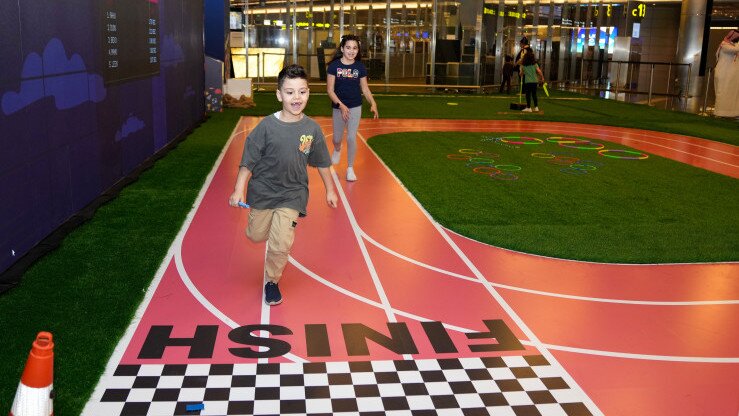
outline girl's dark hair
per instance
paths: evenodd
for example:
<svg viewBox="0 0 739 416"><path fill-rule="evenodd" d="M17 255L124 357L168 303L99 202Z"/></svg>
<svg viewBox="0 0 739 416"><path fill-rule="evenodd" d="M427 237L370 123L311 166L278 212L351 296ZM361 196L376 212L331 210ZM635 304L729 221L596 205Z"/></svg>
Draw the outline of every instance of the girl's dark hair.
<svg viewBox="0 0 739 416"><path fill-rule="evenodd" d="M285 67L279 72L277 81L277 85L278 89L281 89L283 85L286 78L293 79L298 78L308 80L307 74L304 68L299 65L293 64Z"/></svg>
<svg viewBox="0 0 739 416"><path fill-rule="evenodd" d="M522 63L524 66L533 65L536 63L536 59L533 52L530 48L526 48L529 49L525 51L522 59Z"/></svg>
<svg viewBox="0 0 739 416"><path fill-rule="evenodd" d="M361 61L362 57L361 48L361 43L359 37L355 35L345 35L341 37L339 48L337 48L334 56L331 61L334 61L342 58L343 55L341 50L345 45L347 41L355 41L358 46L358 52L355 58L356 61Z"/></svg>

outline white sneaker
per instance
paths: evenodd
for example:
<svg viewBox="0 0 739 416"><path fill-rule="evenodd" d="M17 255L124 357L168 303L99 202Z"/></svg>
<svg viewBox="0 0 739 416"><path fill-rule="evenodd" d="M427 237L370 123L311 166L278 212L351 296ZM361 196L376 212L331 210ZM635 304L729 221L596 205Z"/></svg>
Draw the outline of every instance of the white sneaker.
<svg viewBox="0 0 739 416"><path fill-rule="evenodd" d="M341 154L340 150L336 150L332 152L331 161L334 166L335 165L339 163Z"/></svg>
<svg viewBox="0 0 739 416"><path fill-rule="evenodd" d="M539 112L540 111L538 107L534 107L533 111L535 112Z"/></svg>
<svg viewBox="0 0 739 416"><path fill-rule="evenodd" d="M349 167L347 170L347 175L346 177L347 181L356 181L357 179L356 175L352 167Z"/></svg>
<svg viewBox="0 0 739 416"><path fill-rule="evenodd" d="M527 107L528 108L523 109L522 112L532 112L532 109Z"/></svg>

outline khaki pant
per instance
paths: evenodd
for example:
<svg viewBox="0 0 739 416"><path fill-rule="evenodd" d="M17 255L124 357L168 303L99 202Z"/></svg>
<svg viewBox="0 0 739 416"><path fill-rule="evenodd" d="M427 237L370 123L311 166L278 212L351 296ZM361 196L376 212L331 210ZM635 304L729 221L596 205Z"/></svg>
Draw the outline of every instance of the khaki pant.
<svg viewBox="0 0 739 416"><path fill-rule="evenodd" d="M255 209L250 210L246 236L252 241L257 243L267 240L267 252L265 262L265 281L278 283L285 267L294 241L294 234L300 212L290 208L278 208L261 210Z"/></svg>

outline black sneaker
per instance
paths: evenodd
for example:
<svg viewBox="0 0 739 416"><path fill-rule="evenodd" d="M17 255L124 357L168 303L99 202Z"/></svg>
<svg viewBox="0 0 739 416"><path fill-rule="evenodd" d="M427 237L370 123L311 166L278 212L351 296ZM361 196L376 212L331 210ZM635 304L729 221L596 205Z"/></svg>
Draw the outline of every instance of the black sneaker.
<svg viewBox="0 0 739 416"><path fill-rule="evenodd" d="M279 304L282 302L282 297L277 283L269 282L265 285L264 293L265 291L265 303L271 306Z"/></svg>

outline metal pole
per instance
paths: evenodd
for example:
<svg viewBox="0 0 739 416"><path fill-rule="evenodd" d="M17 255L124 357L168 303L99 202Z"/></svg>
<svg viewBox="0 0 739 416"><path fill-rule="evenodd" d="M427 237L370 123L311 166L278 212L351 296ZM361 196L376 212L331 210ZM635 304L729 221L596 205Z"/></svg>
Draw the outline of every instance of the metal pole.
<svg viewBox="0 0 739 416"><path fill-rule="evenodd" d="M386 5L386 22L385 45L385 83L388 84L390 83L390 42L392 41L391 32L391 0L387 0ZM386 87L386 91L390 91L388 87Z"/></svg>
<svg viewBox="0 0 739 416"><path fill-rule="evenodd" d="M480 0L476 6L477 11L475 21L475 30L474 65L474 81L475 85L479 86L483 85L480 81L481 76L480 72L481 66L481 61L485 59L481 52L482 40L482 16L484 4L482 0ZM478 89L478 93L482 90Z"/></svg>
<svg viewBox="0 0 739 416"><path fill-rule="evenodd" d="M711 77L712 68L708 67L707 70L708 72L706 78L706 83L704 95L704 100L702 113L704 114L706 113L707 103L707 99L708 93Z"/></svg>
<svg viewBox="0 0 739 416"><path fill-rule="evenodd" d="M687 86L685 90L685 97L686 99L689 98L690 85L692 73L692 63L691 63L689 64L688 65L688 71Z"/></svg>
<svg viewBox="0 0 739 416"><path fill-rule="evenodd" d="M553 43L553 37L554 7L554 3L553 1L549 3L549 14L547 24L547 32L545 60L545 77L548 81L552 78L553 66L551 62L551 58Z"/></svg>
<svg viewBox="0 0 739 416"><path fill-rule="evenodd" d="M293 0L292 15L292 25L291 40L292 46L293 64L298 64L298 52L297 29L297 0Z"/></svg>
<svg viewBox="0 0 739 416"><path fill-rule="evenodd" d="M429 58L431 63L430 68L430 82L432 86L435 85L435 64L436 66L435 58L437 31L438 27L437 23L438 17L438 0L432 0L432 29L431 44L431 48L429 52ZM433 88L432 91L436 91Z"/></svg>
<svg viewBox="0 0 739 416"><path fill-rule="evenodd" d="M666 94L669 94L671 82L671 63L668 63L668 67L667 82Z"/></svg>
<svg viewBox="0 0 739 416"><path fill-rule="evenodd" d="M581 70L580 83L580 87L582 88L584 84L583 82L584 72L585 53L583 53L581 57L581 65L580 72Z"/></svg>
<svg viewBox="0 0 739 416"><path fill-rule="evenodd" d="M621 63L620 60L617 64L617 70L615 86L615 99L617 100L619 89L620 75Z"/></svg>
<svg viewBox="0 0 739 416"><path fill-rule="evenodd" d="M502 82L502 74L503 58L507 52L503 46L504 38L504 20L505 0L499 0L498 7L498 14L496 24L496 39L495 43L496 47L495 57L494 82L496 85L500 79Z"/></svg>
<svg viewBox="0 0 739 416"><path fill-rule="evenodd" d="M654 66L655 66L653 62L651 65L650 76L650 81L648 95L648 105L651 105L651 101L653 84Z"/></svg>
<svg viewBox="0 0 739 416"><path fill-rule="evenodd" d="M340 0L339 17L339 39L343 38L344 30L344 0Z"/></svg>

